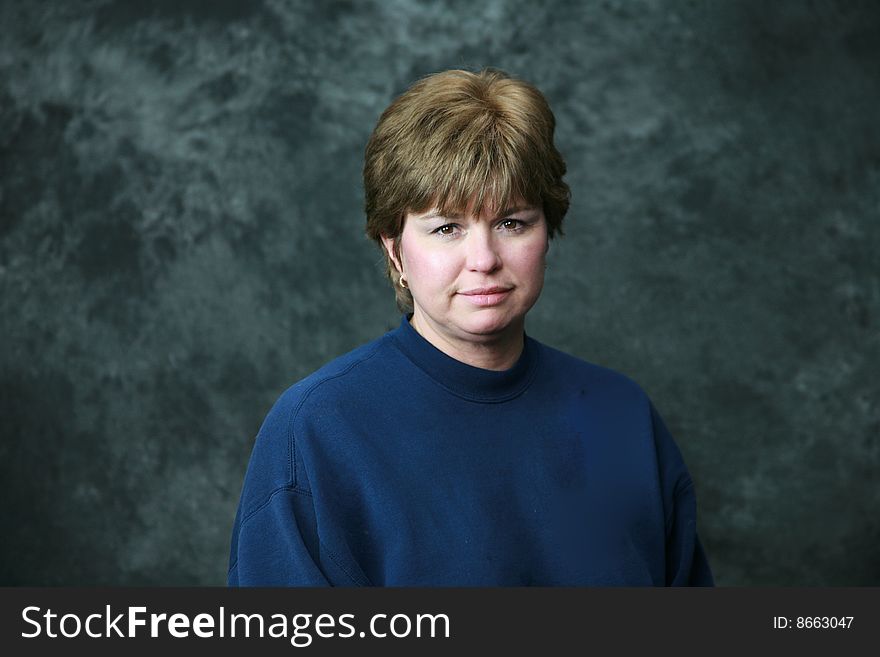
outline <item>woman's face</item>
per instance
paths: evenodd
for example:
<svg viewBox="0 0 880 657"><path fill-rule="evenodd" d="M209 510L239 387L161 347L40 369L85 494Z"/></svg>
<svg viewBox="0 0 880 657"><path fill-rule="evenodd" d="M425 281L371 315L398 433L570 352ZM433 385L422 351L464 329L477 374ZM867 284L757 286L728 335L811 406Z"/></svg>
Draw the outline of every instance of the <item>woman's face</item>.
<svg viewBox="0 0 880 657"><path fill-rule="evenodd" d="M413 323L449 341L485 342L506 337L517 337L523 331L524 317L538 299L543 285L546 253L549 245L546 221L541 207L523 205L501 213L487 211L479 218L467 211L463 216L444 217L433 211L417 214L407 214L400 240L400 262L396 263L403 275L414 299ZM384 238L385 248L391 250L392 239Z"/></svg>

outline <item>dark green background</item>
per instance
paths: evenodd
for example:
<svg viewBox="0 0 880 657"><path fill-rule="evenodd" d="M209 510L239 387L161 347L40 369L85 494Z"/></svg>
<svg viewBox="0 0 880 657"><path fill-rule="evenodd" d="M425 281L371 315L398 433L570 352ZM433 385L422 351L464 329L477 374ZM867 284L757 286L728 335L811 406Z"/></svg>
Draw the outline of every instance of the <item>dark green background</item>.
<svg viewBox="0 0 880 657"><path fill-rule="evenodd" d="M270 405L286 387L335 356L376 337L399 321L377 248L363 236L361 171L364 145L383 108L414 79L439 69L496 66L531 81L544 91L558 119L557 144L567 159L573 199L564 237L552 244L545 293L529 317L529 334L572 354L624 372L642 384L669 423L696 481L700 532L720 585L880 585L880 313L880 5L874 2L629 2L199 1L0 2L0 433L0 584L223 584L231 526L253 437Z"/></svg>

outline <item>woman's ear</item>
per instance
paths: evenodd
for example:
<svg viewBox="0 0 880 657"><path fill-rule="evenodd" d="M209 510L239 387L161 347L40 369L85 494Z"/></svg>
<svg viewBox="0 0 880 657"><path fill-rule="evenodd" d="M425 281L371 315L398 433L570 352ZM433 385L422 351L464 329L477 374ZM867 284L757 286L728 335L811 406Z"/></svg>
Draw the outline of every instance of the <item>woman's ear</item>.
<svg viewBox="0 0 880 657"><path fill-rule="evenodd" d="M385 235L381 235L382 244L389 258L399 273L402 273L402 268L395 253L395 238Z"/></svg>

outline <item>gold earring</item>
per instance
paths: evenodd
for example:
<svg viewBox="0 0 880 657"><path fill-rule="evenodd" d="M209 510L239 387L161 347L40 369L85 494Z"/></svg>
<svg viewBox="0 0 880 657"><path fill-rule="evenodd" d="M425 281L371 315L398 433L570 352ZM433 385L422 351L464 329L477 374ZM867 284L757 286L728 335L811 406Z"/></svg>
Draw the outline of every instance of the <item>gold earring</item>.
<svg viewBox="0 0 880 657"><path fill-rule="evenodd" d="M404 289L408 289L408 286L406 280L402 274L399 279L399 285Z"/></svg>

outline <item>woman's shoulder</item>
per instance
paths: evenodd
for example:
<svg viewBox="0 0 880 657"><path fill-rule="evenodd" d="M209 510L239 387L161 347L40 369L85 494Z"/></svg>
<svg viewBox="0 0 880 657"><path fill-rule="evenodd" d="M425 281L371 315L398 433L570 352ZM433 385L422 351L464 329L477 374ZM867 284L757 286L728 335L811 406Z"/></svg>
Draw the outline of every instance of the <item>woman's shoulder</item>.
<svg viewBox="0 0 880 657"><path fill-rule="evenodd" d="M600 391L604 394L609 395L630 397L640 401L647 401L647 396L641 385L628 375L610 367L597 364L539 342L546 372L551 376L568 385L576 386L596 392Z"/></svg>
<svg viewBox="0 0 880 657"><path fill-rule="evenodd" d="M386 336L382 336L332 360L314 372L285 389L272 405L264 419L257 434L251 459L251 469L262 474L258 479L280 486L294 481L293 464L294 430L297 416L317 410L319 415L340 401L339 383L351 389L370 377L369 373L359 372L358 368L372 361L374 357L382 351ZM331 390L327 393L327 385L332 383Z"/></svg>
<svg viewBox="0 0 880 657"><path fill-rule="evenodd" d="M356 384L364 376L369 376L362 371L368 368L387 346L388 333L333 359L310 374L291 385L280 396L275 405L285 408L301 404L315 393L329 384L333 387Z"/></svg>

